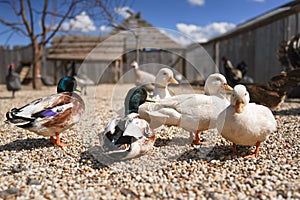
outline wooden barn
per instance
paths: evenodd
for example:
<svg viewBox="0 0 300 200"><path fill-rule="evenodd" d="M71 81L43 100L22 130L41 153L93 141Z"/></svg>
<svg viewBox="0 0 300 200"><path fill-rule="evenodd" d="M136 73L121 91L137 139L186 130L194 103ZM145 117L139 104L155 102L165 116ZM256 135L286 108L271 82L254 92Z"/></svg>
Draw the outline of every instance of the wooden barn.
<svg viewBox="0 0 300 200"><path fill-rule="evenodd" d="M113 30L109 35L103 36L77 35L58 36L54 38L48 51L47 62L48 67L52 66L55 70L53 75L56 80L61 76L70 73L70 66L74 61L76 64L77 73L83 73L96 82L104 82L109 83L121 81L124 82L134 82L134 76L133 71L130 65L132 61L137 60L141 69L156 74L161 67L168 66L174 69L174 72L184 73L184 58L185 48L174 41L158 29L154 27L142 18L140 13L132 15Z"/></svg>
<svg viewBox="0 0 300 200"><path fill-rule="evenodd" d="M50 77L56 81L62 76L70 74L72 62L76 64L77 73L84 73L96 82L104 82L111 83L120 81L125 82L134 82L133 71L130 66L133 59L138 61L141 69L156 74L159 69L164 66L168 66L174 69L174 73L179 73L186 77L188 81L203 80L210 74L219 71L224 73L222 62L223 56L231 60L234 66L243 61L248 65L248 75L253 78L255 82L267 81L271 76L279 73L283 69L277 58L276 53L282 42L291 39L295 34L300 33L300 1L293 1L289 3L258 16L239 25L234 29L205 43L197 44L193 44L186 48L177 43L165 34L163 30L154 27L141 17L141 13L133 14L118 26L108 35L76 35L56 36L52 42L43 61L42 74L43 78ZM12 49L0 48L0 83L4 83L8 64L13 63L18 67L31 66L31 47L18 48Z"/></svg>
<svg viewBox="0 0 300 200"><path fill-rule="evenodd" d="M277 58L276 53L282 41L292 39L290 38L300 32L300 1L293 1L289 3L247 21L239 25L234 29L222 35L212 39L205 43L201 44L212 57L216 64L216 71L219 69L222 73L224 72L223 68L222 59L223 56L231 60L232 64L235 66L243 60L248 66L248 75L253 78L255 82L267 81L271 77L281 72L283 68ZM197 51L200 51L202 47L198 45L191 45L187 50L187 57L196 62L195 60L199 59Z"/></svg>

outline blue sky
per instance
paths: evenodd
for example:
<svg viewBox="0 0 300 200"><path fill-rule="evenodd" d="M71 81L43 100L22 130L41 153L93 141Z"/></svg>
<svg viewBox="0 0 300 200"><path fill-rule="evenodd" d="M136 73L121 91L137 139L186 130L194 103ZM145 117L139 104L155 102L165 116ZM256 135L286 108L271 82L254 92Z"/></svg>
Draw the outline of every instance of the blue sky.
<svg viewBox="0 0 300 200"><path fill-rule="evenodd" d="M116 12L119 12L121 18L126 16L124 10L128 9L134 12L141 12L143 18L156 27L171 29L188 35L195 41L200 42L207 41L208 39L223 33L233 28L237 25L291 1L292 0L135 0L130 7L120 8L116 8ZM78 34L105 34L110 28L104 25L97 27L91 18L86 13L82 13L71 21L66 21L63 27L66 31L71 28ZM7 43L8 34L0 34L0 45L6 44L11 46L16 45L25 45L30 42L25 38L17 34L14 34ZM3 9L3 6L0 10L2 14L1 18L5 13L5 17L8 21L11 17L8 11ZM1 33L6 29L0 24ZM186 41L178 39L183 45Z"/></svg>

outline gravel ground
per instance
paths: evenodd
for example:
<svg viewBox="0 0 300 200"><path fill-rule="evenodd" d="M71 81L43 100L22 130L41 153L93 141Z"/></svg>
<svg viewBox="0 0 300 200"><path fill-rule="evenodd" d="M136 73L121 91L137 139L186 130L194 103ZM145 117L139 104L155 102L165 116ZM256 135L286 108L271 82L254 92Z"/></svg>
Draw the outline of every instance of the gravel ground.
<svg viewBox="0 0 300 200"><path fill-rule="evenodd" d="M283 105L274 112L278 125L278 130L263 143L258 158L243 158L255 148L238 146L239 156L233 156L231 150L231 144L221 137L213 130L204 132L201 137L208 144L200 146L194 146L190 144L191 140L188 133L176 127L163 127L156 131L158 137L153 150L147 154L131 160L116 162L106 158L100 153L100 144L96 134L102 131L107 120L113 116L122 105L126 92L133 85L100 85L95 88L88 88L88 96L84 96L87 106L87 111L81 123L61 134L62 141L72 144L67 147L61 148L52 145L49 139L19 128L4 123L6 112L14 107L18 107L32 100L56 92L56 87L46 87L41 91L33 91L28 87L23 87L21 91L16 93L16 99L10 99L11 94L7 92L4 85L0 85L0 194L0 198L7 199L204 199L300 199L300 179L299 175L300 161L300 99L287 100ZM172 88L178 92L182 92L184 87ZM189 93L190 89L185 88L184 92ZM195 89L200 92L201 87Z"/></svg>

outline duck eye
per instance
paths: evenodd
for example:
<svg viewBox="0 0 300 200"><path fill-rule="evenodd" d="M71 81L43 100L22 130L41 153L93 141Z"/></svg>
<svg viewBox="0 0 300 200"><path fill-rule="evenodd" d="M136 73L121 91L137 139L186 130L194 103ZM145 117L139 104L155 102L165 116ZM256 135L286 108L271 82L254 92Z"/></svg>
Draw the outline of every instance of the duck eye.
<svg viewBox="0 0 300 200"><path fill-rule="evenodd" d="M247 93L245 93L245 96L247 96Z"/></svg>
<svg viewBox="0 0 300 200"><path fill-rule="evenodd" d="M165 73L164 71L163 75L167 75L166 71Z"/></svg>

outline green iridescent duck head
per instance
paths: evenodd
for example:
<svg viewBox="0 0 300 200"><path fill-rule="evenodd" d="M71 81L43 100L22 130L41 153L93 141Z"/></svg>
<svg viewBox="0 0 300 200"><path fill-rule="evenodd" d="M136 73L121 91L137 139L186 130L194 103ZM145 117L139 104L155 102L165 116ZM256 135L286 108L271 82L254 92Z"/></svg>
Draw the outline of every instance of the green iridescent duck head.
<svg viewBox="0 0 300 200"><path fill-rule="evenodd" d="M145 89L140 87L135 87L131 89L130 89L127 94L125 100L124 105L125 103L125 115L127 115L133 113L138 113L138 109L140 105L146 102L147 97L147 93Z"/></svg>
<svg viewBox="0 0 300 200"><path fill-rule="evenodd" d="M66 76L66 77L61 78L58 84L57 89L57 93L68 92L72 92L76 91L77 84L76 80L72 77L70 77Z"/></svg>

